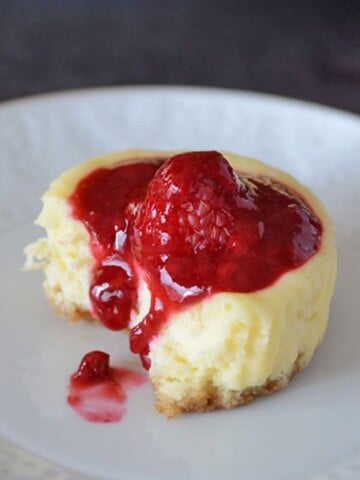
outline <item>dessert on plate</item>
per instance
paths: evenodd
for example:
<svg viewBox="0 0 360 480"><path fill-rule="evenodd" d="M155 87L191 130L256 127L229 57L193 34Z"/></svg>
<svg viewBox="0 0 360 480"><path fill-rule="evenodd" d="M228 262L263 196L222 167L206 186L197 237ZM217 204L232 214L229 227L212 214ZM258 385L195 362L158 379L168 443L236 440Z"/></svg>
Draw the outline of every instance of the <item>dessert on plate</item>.
<svg viewBox="0 0 360 480"><path fill-rule="evenodd" d="M273 392L285 386L293 374L307 366L324 335L336 273L335 235L332 222L320 201L305 187L285 173L261 162L233 154L213 151L197 152L174 152L130 150L96 158L76 166L55 180L43 197L43 208L37 221L46 231L46 236L26 248L26 269L42 268L45 275L44 289L47 297L59 313L73 320L80 318L96 319L112 330L128 329L131 352L138 353L152 381L157 409L170 417L182 412L230 408L247 403L257 396Z"/></svg>

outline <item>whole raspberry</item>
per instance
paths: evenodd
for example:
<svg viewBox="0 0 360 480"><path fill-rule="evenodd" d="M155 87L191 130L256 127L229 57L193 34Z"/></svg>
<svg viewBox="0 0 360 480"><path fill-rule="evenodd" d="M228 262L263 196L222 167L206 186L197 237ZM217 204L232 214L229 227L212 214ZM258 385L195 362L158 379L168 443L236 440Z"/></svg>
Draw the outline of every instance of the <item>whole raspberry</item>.
<svg viewBox="0 0 360 480"><path fill-rule="evenodd" d="M219 257L222 251L241 248L241 242L248 247L248 242L244 241L252 230L253 225L244 218L244 235L239 235L239 225L236 218L237 210L251 210L253 206L246 184L240 181L227 161L218 151L194 152L176 155L167 161L157 172L149 185L145 199L136 219L134 229L134 253L140 263L146 266L146 270L162 277L162 283L175 283L188 288L194 285L198 287L206 287L205 283L217 274ZM191 264L191 272L185 265L189 266L189 260Z"/></svg>
<svg viewBox="0 0 360 480"><path fill-rule="evenodd" d="M215 152L196 152L177 155L166 162L157 172L149 186L145 200L135 225L136 232L135 249L138 256L158 255L162 253L182 255L191 252L196 253L203 250L214 252L223 249L233 229L234 219L232 212L241 193L239 184L231 167L221 154Z"/></svg>

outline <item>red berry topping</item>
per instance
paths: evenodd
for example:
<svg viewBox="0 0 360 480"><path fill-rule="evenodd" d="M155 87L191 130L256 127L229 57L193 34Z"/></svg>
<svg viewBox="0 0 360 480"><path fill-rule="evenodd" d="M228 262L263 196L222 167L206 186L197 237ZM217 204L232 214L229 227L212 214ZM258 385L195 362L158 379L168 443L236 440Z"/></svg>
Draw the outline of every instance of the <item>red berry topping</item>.
<svg viewBox="0 0 360 480"><path fill-rule="evenodd" d="M147 186L159 166L152 163L142 163L138 163L112 168L100 168L92 172L81 180L72 194L69 198L73 217L82 221L90 235L92 252L96 259L100 260L116 251L120 251L126 247L128 234L128 216L145 194Z"/></svg>
<svg viewBox="0 0 360 480"><path fill-rule="evenodd" d="M135 243L137 247L137 256L154 256L165 254L187 255L203 251L216 252L224 248L234 226L234 219L233 210L244 197L246 202L246 191L238 181L231 167L221 154L217 152L198 152L190 154L183 154L175 156L165 163L158 171L149 186L142 209L136 220L136 230Z"/></svg>
<svg viewBox="0 0 360 480"><path fill-rule="evenodd" d="M90 237L90 246L94 257L97 261L93 268L89 292L92 314L96 317L108 328L116 331L128 327L131 310L135 307L136 297L137 280L133 272L131 250L130 246L131 238L131 225L139 204L145 195L147 186L158 167L157 163L138 163L118 166L114 168L101 168L92 172L81 180L69 199L73 217L81 221L86 227Z"/></svg>
<svg viewBox="0 0 360 480"><path fill-rule="evenodd" d="M168 291L175 288L180 296L179 301L204 289L234 291L254 291L273 281L285 270L300 264L319 243L320 223L304 202L276 182L261 178L238 177L223 156L217 152L196 152L173 156L156 173L148 188L146 196L135 222L133 244L133 250L137 259L151 277L157 277ZM185 291L178 287L193 288L193 292Z"/></svg>
<svg viewBox="0 0 360 480"><path fill-rule="evenodd" d="M97 261L94 267L90 290L90 297L93 311L107 327L116 330L128 326L131 311L136 307L137 271L143 272L151 292L151 307L145 318L130 331L130 346L132 351L140 354L145 367L149 368L151 353L149 345L171 313L194 301L217 292L254 292L269 286L285 273L301 265L317 252L321 243L322 229L321 222L303 199L289 188L267 177L235 173L224 157L217 151L182 153L169 159L159 168L155 164L141 163L96 170L82 180L69 199L74 217L84 223L90 235L93 254Z"/></svg>
<svg viewBox="0 0 360 480"><path fill-rule="evenodd" d="M109 365L110 357L107 353L100 351L93 351L86 354L81 361L77 371L73 374L72 378L79 380L85 381L96 380L103 380L108 378L110 374L111 370Z"/></svg>
<svg viewBox="0 0 360 480"><path fill-rule="evenodd" d="M70 377L67 400L69 405L73 408L75 412L88 421L105 423L112 422L117 422L121 420L126 410L125 403L127 396L127 391L131 388L143 384L145 379L143 375L135 371L111 367L109 366L109 354L99 351L93 351L86 354L82 360L77 372Z"/></svg>
<svg viewBox="0 0 360 480"><path fill-rule="evenodd" d="M136 288L136 284L131 267L120 257L109 257L95 270L90 287L90 298L94 315L101 320L106 327L113 330L119 330L127 328L131 311L135 304L137 295Z"/></svg>

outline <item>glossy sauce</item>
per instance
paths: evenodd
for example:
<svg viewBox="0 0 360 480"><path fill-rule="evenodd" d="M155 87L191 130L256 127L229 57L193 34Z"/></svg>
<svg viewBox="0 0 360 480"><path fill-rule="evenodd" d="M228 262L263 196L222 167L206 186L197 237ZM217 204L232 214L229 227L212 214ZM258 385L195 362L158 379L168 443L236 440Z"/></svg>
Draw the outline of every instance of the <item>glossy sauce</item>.
<svg viewBox="0 0 360 480"><path fill-rule="evenodd" d="M89 293L94 317L99 318L108 329L119 330L127 327L131 310L136 302L137 279L134 272L133 257L131 252L132 224L139 204L144 197L149 183L159 166L159 163L137 163L110 169L101 168L94 171L79 182L69 201L73 217L81 221L89 231L91 251L96 261L94 265L92 279Z"/></svg>
<svg viewBox="0 0 360 480"><path fill-rule="evenodd" d="M150 368L149 345L171 313L218 292L253 292L270 286L283 274L302 265L320 249L322 230L321 222L305 201L288 187L266 177L253 177L246 174L236 175L219 152L192 152L177 156L163 165L158 172L159 164L140 163L96 170L80 181L69 200L74 218L83 222L90 234L92 251L96 260L89 294L94 315L108 328L121 329L129 325L131 310L136 306L139 281L137 272L141 271L151 291L151 307L144 319L130 330L130 345L132 352L140 354L145 368Z"/></svg>

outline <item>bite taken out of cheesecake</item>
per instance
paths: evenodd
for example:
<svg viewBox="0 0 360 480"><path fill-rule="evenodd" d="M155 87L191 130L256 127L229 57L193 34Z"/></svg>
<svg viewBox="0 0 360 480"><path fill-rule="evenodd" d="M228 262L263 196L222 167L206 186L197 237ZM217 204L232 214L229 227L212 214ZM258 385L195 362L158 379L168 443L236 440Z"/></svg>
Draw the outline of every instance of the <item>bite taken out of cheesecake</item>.
<svg viewBox="0 0 360 480"><path fill-rule="evenodd" d="M96 319L112 330L129 329L130 350L139 355L152 380L157 409L171 417L182 412L231 408L247 403L257 396L273 392L285 386L293 374L307 366L324 335L336 273L336 253L334 227L324 207L310 191L290 176L261 162L232 154L212 151L183 153L156 151L130 150L96 158L74 167L55 180L43 197L43 209L37 221L46 231L46 236L26 248L26 269L42 268L45 275L44 290L49 300L59 313L73 320L80 318Z"/></svg>

